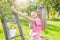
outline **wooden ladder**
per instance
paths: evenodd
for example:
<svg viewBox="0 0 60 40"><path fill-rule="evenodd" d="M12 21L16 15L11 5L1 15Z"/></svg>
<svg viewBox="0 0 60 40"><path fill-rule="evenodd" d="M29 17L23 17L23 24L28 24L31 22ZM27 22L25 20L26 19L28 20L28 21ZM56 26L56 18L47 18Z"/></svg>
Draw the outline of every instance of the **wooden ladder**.
<svg viewBox="0 0 60 40"><path fill-rule="evenodd" d="M13 14L15 18L16 19L10 19L8 20L5 18L3 13L1 13L2 17L1 22L3 27L6 40L10 40L17 37L17 36L21 36L21 39L24 40L25 40L23 33L22 28L20 24L20 21L17 15L15 14ZM11 38L10 37L9 33L9 29L7 25L8 22L16 22L18 27L19 31L20 34ZM13 35L13 34L12 33L12 35Z"/></svg>

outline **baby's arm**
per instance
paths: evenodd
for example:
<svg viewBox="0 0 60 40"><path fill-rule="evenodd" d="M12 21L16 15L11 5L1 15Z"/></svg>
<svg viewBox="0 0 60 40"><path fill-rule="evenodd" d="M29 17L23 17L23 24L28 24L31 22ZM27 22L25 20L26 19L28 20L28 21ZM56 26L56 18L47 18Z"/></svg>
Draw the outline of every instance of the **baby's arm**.
<svg viewBox="0 0 60 40"><path fill-rule="evenodd" d="M12 12L16 14L17 16L17 14L26 19L33 22L34 20L30 18L30 17L20 13L13 7L15 6L11 6L11 8Z"/></svg>

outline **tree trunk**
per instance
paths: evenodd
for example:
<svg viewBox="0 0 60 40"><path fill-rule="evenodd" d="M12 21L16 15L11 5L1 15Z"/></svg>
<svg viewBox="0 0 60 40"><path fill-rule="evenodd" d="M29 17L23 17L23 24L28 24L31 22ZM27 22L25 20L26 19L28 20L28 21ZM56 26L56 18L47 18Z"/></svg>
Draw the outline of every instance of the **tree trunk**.
<svg viewBox="0 0 60 40"><path fill-rule="evenodd" d="M49 7L47 5L47 16L49 19Z"/></svg>
<svg viewBox="0 0 60 40"><path fill-rule="evenodd" d="M40 7L36 10L40 13L40 16L42 20L43 29L45 30L46 28L46 8L44 7Z"/></svg>
<svg viewBox="0 0 60 40"><path fill-rule="evenodd" d="M60 15L60 10L58 16L59 18Z"/></svg>

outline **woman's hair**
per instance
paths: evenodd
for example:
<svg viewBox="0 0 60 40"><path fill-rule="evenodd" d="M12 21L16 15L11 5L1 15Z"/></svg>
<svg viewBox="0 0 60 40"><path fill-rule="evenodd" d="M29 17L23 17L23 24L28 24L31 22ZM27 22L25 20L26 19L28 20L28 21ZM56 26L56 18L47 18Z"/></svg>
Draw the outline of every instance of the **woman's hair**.
<svg viewBox="0 0 60 40"><path fill-rule="evenodd" d="M37 11L34 12L38 14L36 15L40 18L41 18L40 13Z"/></svg>
<svg viewBox="0 0 60 40"><path fill-rule="evenodd" d="M31 15L34 13L36 12L31 12Z"/></svg>
<svg viewBox="0 0 60 40"><path fill-rule="evenodd" d="M42 19L41 18L40 13L37 11L33 12L31 12L31 16L33 13L36 13L38 18Z"/></svg>

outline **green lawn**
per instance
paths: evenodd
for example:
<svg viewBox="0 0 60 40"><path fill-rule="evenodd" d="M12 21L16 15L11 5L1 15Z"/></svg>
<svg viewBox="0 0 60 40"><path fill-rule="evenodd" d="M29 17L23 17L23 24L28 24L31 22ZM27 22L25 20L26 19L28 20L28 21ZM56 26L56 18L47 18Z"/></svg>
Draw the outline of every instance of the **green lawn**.
<svg viewBox="0 0 60 40"><path fill-rule="evenodd" d="M43 31L40 33L50 38L53 38L50 40L60 40L60 21L47 21L47 28L45 32ZM29 31L30 33L29 29L30 31L28 24L29 22L26 21L28 20L20 19L21 20L21 24L23 29L24 35L26 40L28 40L29 36ZM5 40L5 38L3 28L1 22L0 23L0 40ZM15 40L21 40L20 37L16 37L18 38L15 38ZM18 34L18 33L17 32L17 34ZM13 38L13 40L14 40L14 39Z"/></svg>

